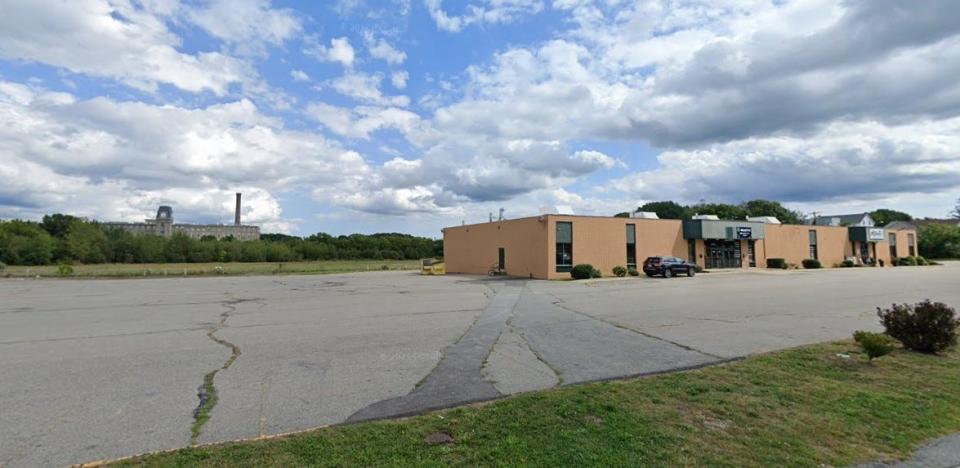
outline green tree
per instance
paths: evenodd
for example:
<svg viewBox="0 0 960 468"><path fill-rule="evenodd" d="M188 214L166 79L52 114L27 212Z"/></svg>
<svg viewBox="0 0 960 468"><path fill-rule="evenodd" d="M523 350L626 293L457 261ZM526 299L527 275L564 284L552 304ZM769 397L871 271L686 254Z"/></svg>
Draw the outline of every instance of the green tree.
<svg viewBox="0 0 960 468"><path fill-rule="evenodd" d="M885 226L893 222L902 221L911 221L914 219L909 214L891 209L878 209L869 213L875 222L877 226Z"/></svg>
<svg viewBox="0 0 960 468"><path fill-rule="evenodd" d="M731 220L743 220L747 215L745 210L739 206L719 203L706 203L704 204L700 204L689 207L688 210L693 213L703 215L705 214L718 216L720 219Z"/></svg>
<svg viewBox="0 0 960 468"><path fill-rule="evenodd" d="M57 213L50 215L44 215L40 226L51 235L59 239L64 239L70 227L74 222L79 220L79 218L69 215Z"/></svg>
<svg viewBox="0 0 960 468"><path fill-rule="evenodd" d="M960 258L960 227L954 225L933 223L920 227L918 234L918 245L920 255L929 258Z"/></svg>
<svg viewBox="0 0 960 468"><path fill-rule="evenodd" d="M189 261L194 240L181 232L174 232L170 239L165 239L164 252L164 261L174 263L180 263Z"/></svg>
<svg viewBox="0 0 960 468"><path fill-rule="evenodd" d="M660 219L687 219L690 215L689 209L673 201L656 201L654 202L649 202L638 207L637 211L653 212L657 214Z"/></svg>
<svg viewBox="0 0 960 468"><path fill-rule="evenodd" d="M788 209L778 202L760 199L745 202L741 204L741 208L745 211L747 216L755 217L762 216L773 216L785 224L803 224L802 216L799 212Z"/></svg>
<svg viewBox="0 0 960 468"><path fill-rule="evenodd" d="M615 214L614 217L623 218L628 218L630 217L630 213L628 212L622 212Z"/></svg>
<svg viewBox="0 0 960 468"><path fill-rule="evenodd" d="M951 214L954 219L960 219L960 198L958 198L956 204L952 213Z"/></svg>
<svg viewBox="0 0 960 468"><path fill-rule="evenodd" d="M85 263L103 263L112 258L109 241L105 231L100 225L82 220L76 219L70 225L64 239L65 252L69 258Z"/></svg>
<svg viewBox="0 0 960 468"><path fill-rule="evenodd" d="M6 222L0 222L0 261L12 265L40 265L47 264L52 261L57 242L43 229L36 223L26 221L14 220Z"/></svg>

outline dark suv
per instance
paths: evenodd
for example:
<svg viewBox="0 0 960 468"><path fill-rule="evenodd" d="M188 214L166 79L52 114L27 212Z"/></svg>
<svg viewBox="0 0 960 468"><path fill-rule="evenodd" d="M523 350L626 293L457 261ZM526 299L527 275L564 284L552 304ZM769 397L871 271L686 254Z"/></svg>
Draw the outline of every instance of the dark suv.
<svg viewBox="0 0 960 468"><path fill-rule="evenodd" d="M696 272L696 266L693 264L676 257L649 257L644 261L643 270L647 276L662 275L667 278L680 274L685 274L690 277L694 276Z"/></svg>

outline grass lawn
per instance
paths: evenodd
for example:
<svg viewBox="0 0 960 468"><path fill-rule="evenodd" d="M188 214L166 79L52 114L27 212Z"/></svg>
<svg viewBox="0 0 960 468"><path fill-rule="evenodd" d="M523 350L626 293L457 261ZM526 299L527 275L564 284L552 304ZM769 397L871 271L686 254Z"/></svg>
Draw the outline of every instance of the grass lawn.
<svg viewBox="0 0 960 468"><path fill-rule="evenodd" d="M309 274L320 274L388 270L415 270L420 268L419 260L333 260L329 261L308 261L273 263L262 262L252 263L172 263L150 264L106 264L74 265L72 277L145 277L221 275ZM46 266L8 266L1 272L0 276L19 277L59 277L58 265ZM218 271L216 267L221 267L223 271Z"/></svg>
<svg viewBox="0 0 960 468"><path fill-rule="evenodd" d="M839 466L871 460L906 457L925 440L960 430L960 352L931 356L899 350L870 364L851 342L809 346L752 357L740 362L693 371L630 380L579 385L521 395L492 403L433 413L412 418L332 427L273 439L191 448L124 461L126 465L165 466L443 466L447 465L620 466L716 465L721 466ZM439 431L454 437L450 444L427 444L424 437ZM836 353L851 353L847 360Z"/></svg>

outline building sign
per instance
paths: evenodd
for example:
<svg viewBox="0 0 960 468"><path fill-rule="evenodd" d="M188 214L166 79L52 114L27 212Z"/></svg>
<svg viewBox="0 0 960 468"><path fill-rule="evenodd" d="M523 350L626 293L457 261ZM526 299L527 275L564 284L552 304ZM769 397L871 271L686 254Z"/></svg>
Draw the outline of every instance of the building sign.
<svg viewBox="0 0 960 468"><path fill-rule="evenodd" d="M868 241L883 241L885 237L884 229L880 228L868 228Z"/></svg>
<svg viewBox="0 0 960 468"><path fill-rule="evenodd" d="M752 238L752 227L737 227L736 234L737 232L737 238L742 239L748 239Z"/></svg>

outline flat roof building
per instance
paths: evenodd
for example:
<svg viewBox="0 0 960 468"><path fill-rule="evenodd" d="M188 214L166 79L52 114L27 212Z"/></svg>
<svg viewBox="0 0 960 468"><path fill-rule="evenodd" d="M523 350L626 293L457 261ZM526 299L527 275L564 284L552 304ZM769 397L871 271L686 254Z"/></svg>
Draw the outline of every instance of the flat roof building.
<svg viewBox="0 0 960 468"><path fill-rule="evenodd" d="M218 239L229 237L239 240L258 240L260 236L260 230L258 226L241 224L241 193L236 193L236 205L233 225L215 224L175 224L172 207L164 205L159 207L155 218L146 220L141 223L117 222L109 222L101 223L106 227L123 230L133 234L142 235L155 235L165 237L170 237L175 233L181 233L192 238L214 237Z"/></svg>
<svg viewBox="0 0 960 468"><path fill-rule="evenodd" d="M908 227L889 229L866 226L796 225L781 224L773 219L741 220L721 220L704 216L699 219L681 220L543 214L539 216L443 228L445 263L448 272L482 274L498 268L512 276L547 279L570 278L569 272L575 264L588 263L599 269L604 276L610 276L615 266L640 268L645 258L655 256L670 256L683 258L706 269L765 267L768 259L782 257L787 263L799 265L805 259L818 259L824 267L832 267L848 259L863 263L882 262L887 265L898 256L916 255L916 230Z"/></svg>

